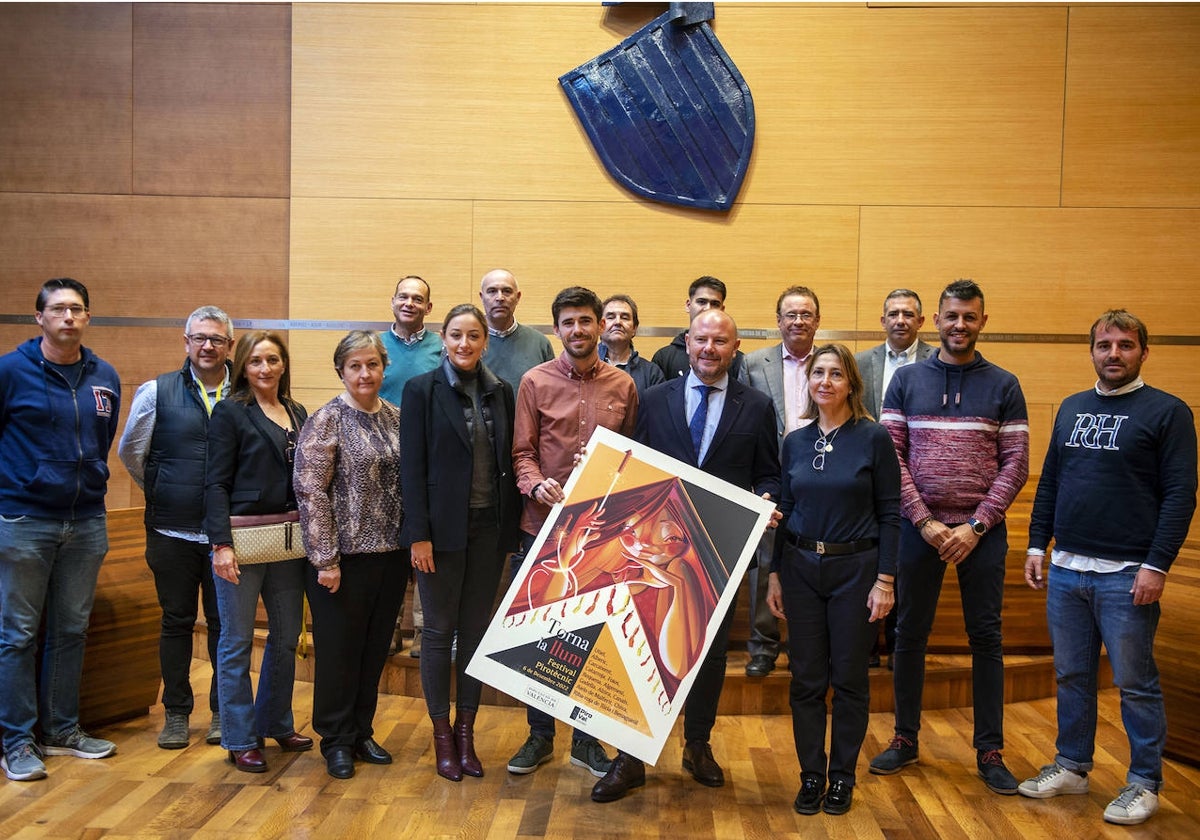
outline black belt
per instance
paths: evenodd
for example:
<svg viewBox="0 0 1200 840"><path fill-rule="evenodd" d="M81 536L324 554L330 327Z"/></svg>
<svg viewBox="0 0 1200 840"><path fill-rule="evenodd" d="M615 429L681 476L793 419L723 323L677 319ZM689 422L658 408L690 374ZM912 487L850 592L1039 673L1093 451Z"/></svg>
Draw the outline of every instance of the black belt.
<svg viewBox="0 0 1200 840"><path fill-rule="evenodd" d="M878 539L866 539L843 543L835 543L811 540L801 536L793 535L788 535L787 539L789 543L799 548L813 551L819 555L833 556L854 554L875 547L878 543Z"/></svg>

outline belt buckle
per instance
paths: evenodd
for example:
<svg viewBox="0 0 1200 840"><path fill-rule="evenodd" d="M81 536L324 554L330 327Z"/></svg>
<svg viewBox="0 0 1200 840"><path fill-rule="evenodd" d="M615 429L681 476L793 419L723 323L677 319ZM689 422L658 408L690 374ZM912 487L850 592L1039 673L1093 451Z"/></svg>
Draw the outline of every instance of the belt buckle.
<svg viewBox="0 0 1200 840"><path fill-rule="evenodd" d="M825 546L823 541L816 541L816 553L819 555L825 555Z"/></svg>

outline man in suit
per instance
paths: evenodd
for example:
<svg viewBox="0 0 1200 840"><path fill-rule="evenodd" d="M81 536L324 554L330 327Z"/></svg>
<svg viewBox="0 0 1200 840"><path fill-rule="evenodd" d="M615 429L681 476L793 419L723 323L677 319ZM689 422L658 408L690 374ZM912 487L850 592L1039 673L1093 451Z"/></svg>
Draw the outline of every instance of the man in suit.
<svg viewBox="0 0 1200 840"><path fill-rule="evenodd" d="M864 384L864 403L869 413L878 420L885 393L895 371L904 365L924 360L935 353L937 348L919 340L918 333L925 321L919 295L914 291L901 288L890 292L885 299L883 313L880 320L886 336L886 342L855 355Z"/></svg>
<svg viewBox="0 0 1200 840"><path fill-rule="evenodd" d="M779 497L780 481L779 451L772 403L767 396L736 380L729 372L739 345L735 321L720 309L703 312L692 321L686 340L689 360L689 373L648 390L638 414L635 439L667 455L695 466L716 477L774 500ZM724 616L699 671L684 709L685 746L681 765L700 783L713 788L724 784L724 772L715 760L709 743L725 673L728 635L735 610L735 601ZM637 758L622 752L591 792L594 802L614 801L645 782L644 764ZM774 527L779 516L776 512L770 527Z"/></svg>
<svg viewBox="0 0 1200 840"><path fill-rule="evenodd" d="M855 355L863 382L865 406L873 418L879 419L884 395L896 370L905 365L924 360L938 351L936 347L919 340L918 333L925 321L919 296L915 291L899 288L889 293L885 299L881 322L886 338L886 342ZM893 609L883 622L884 643L883 651L887 656L890 670L895 646L897 611ZM871 659L872 668L881 664L877 647Z"/></svg>
<svg viewBox="0 0 1200 840"><path fill-rule="evenodd" d="M804 286L791 286L777 298L777 323L782 340L780 344L758 350L747 355L745 368L747 380L752 387L768 395L774 406L779 447L788 433L812 421L800 419L808 405L806 368L820 321L820 306L816 293ZM756 564L747 575L750 598L751 632L747 647L750 659L745 671L748 677L764 677L774 669L780 646L780 635L777 620L766 605L767 574L759 575L759 570L769 568L773 549L774 532L766 532L756 552Z"/></svg>

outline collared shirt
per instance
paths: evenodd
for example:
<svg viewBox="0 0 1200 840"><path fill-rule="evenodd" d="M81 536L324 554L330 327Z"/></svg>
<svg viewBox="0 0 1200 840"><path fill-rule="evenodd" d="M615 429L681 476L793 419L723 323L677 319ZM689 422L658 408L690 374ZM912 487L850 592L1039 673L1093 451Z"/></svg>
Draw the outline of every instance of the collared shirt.
<svg viewBox="0 0 1200 840"><path fill-rule="evenodd" d="M1097 394L1102 397L1114 397L1123 395L1137 390L1145 385L1143 380L1140 376L1125 385L1112 390L1104 390L1099 380L1096 383L1094 387Z"/></svg>
<svg viewBox="0 0 1200 840"><path fill-rule="evenodd" d="M785 395L785 435L812 422L811 419L801 419L809 404L809 399L806 368L808 361L812 354L812 346L804 357L797 357L788 350L786 344L781 344L783 367L783 379Z"/></svg>
<svg viewBox="0 0 1200 840"><path fill-rule="evenodd" d="M576 371L565 351L558 358L531 368L521 379L517 398L514 428L513 457L519 491L527 497L520 528L526 533L537 534L550 511L550 507L528 498L532 489L549 477L565 485L574 466L575 456L580 453L598 425L628 436L633 436L639 402L633 379L612 365L598 360L593 368L581 374Z"/></svg>
<svg viewBox="0 0 1200 840"><path fill-rule="evenodd" d="M496 330L489 325L488 330L489 335L500 337L507 337L516 331L520 325L514 318L512 325L508 328L504 330Z"/></svg>
<svg viewBox="0 0 1200 840"><path fill-rule="evenodd" d="M406 345L413 345L424 340L427 330L425 327L413 333L407 338L400 335L396 330L395 323L389 328L393 336L399 341Z"/></svg>
<svg viewBox="0 0 1200 840"><path fill-rule="evenodd" d="M880 403L886 393L891 380L897 369L916 361L916 353L920 338L914 340L909 347L901 351L893 351L890 346L885 344L885 361L882 378L882 388L880 394Z"/></svg>
<svg viewBox="0 0 1200 840"><path fill-rule="evenodd" d="M717 381L711 385L713 389L707 396L708 406L701 446L697 459L697 464L703 464L722 414L729 382L729 377L727 372ZM689 424L700 403L700 392L697 387L705 384L689 369L685 391L685 426Z"/></svg>

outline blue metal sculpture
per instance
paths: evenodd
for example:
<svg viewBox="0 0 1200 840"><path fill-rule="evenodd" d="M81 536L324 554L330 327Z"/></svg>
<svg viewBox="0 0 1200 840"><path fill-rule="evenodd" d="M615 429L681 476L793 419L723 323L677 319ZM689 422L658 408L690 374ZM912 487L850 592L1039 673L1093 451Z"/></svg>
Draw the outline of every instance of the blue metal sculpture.
<svg viewBox="0 0 1200 840"><path fill-rule="evenodd" d="M753 101L746 82L706 22L714 16L712 3L671 3L671 9L610 50L560 77L559 81L605 167L614 178L633 193L661 202L705 209L728 210L735 199L749 165L755 126Z"/></svg>

